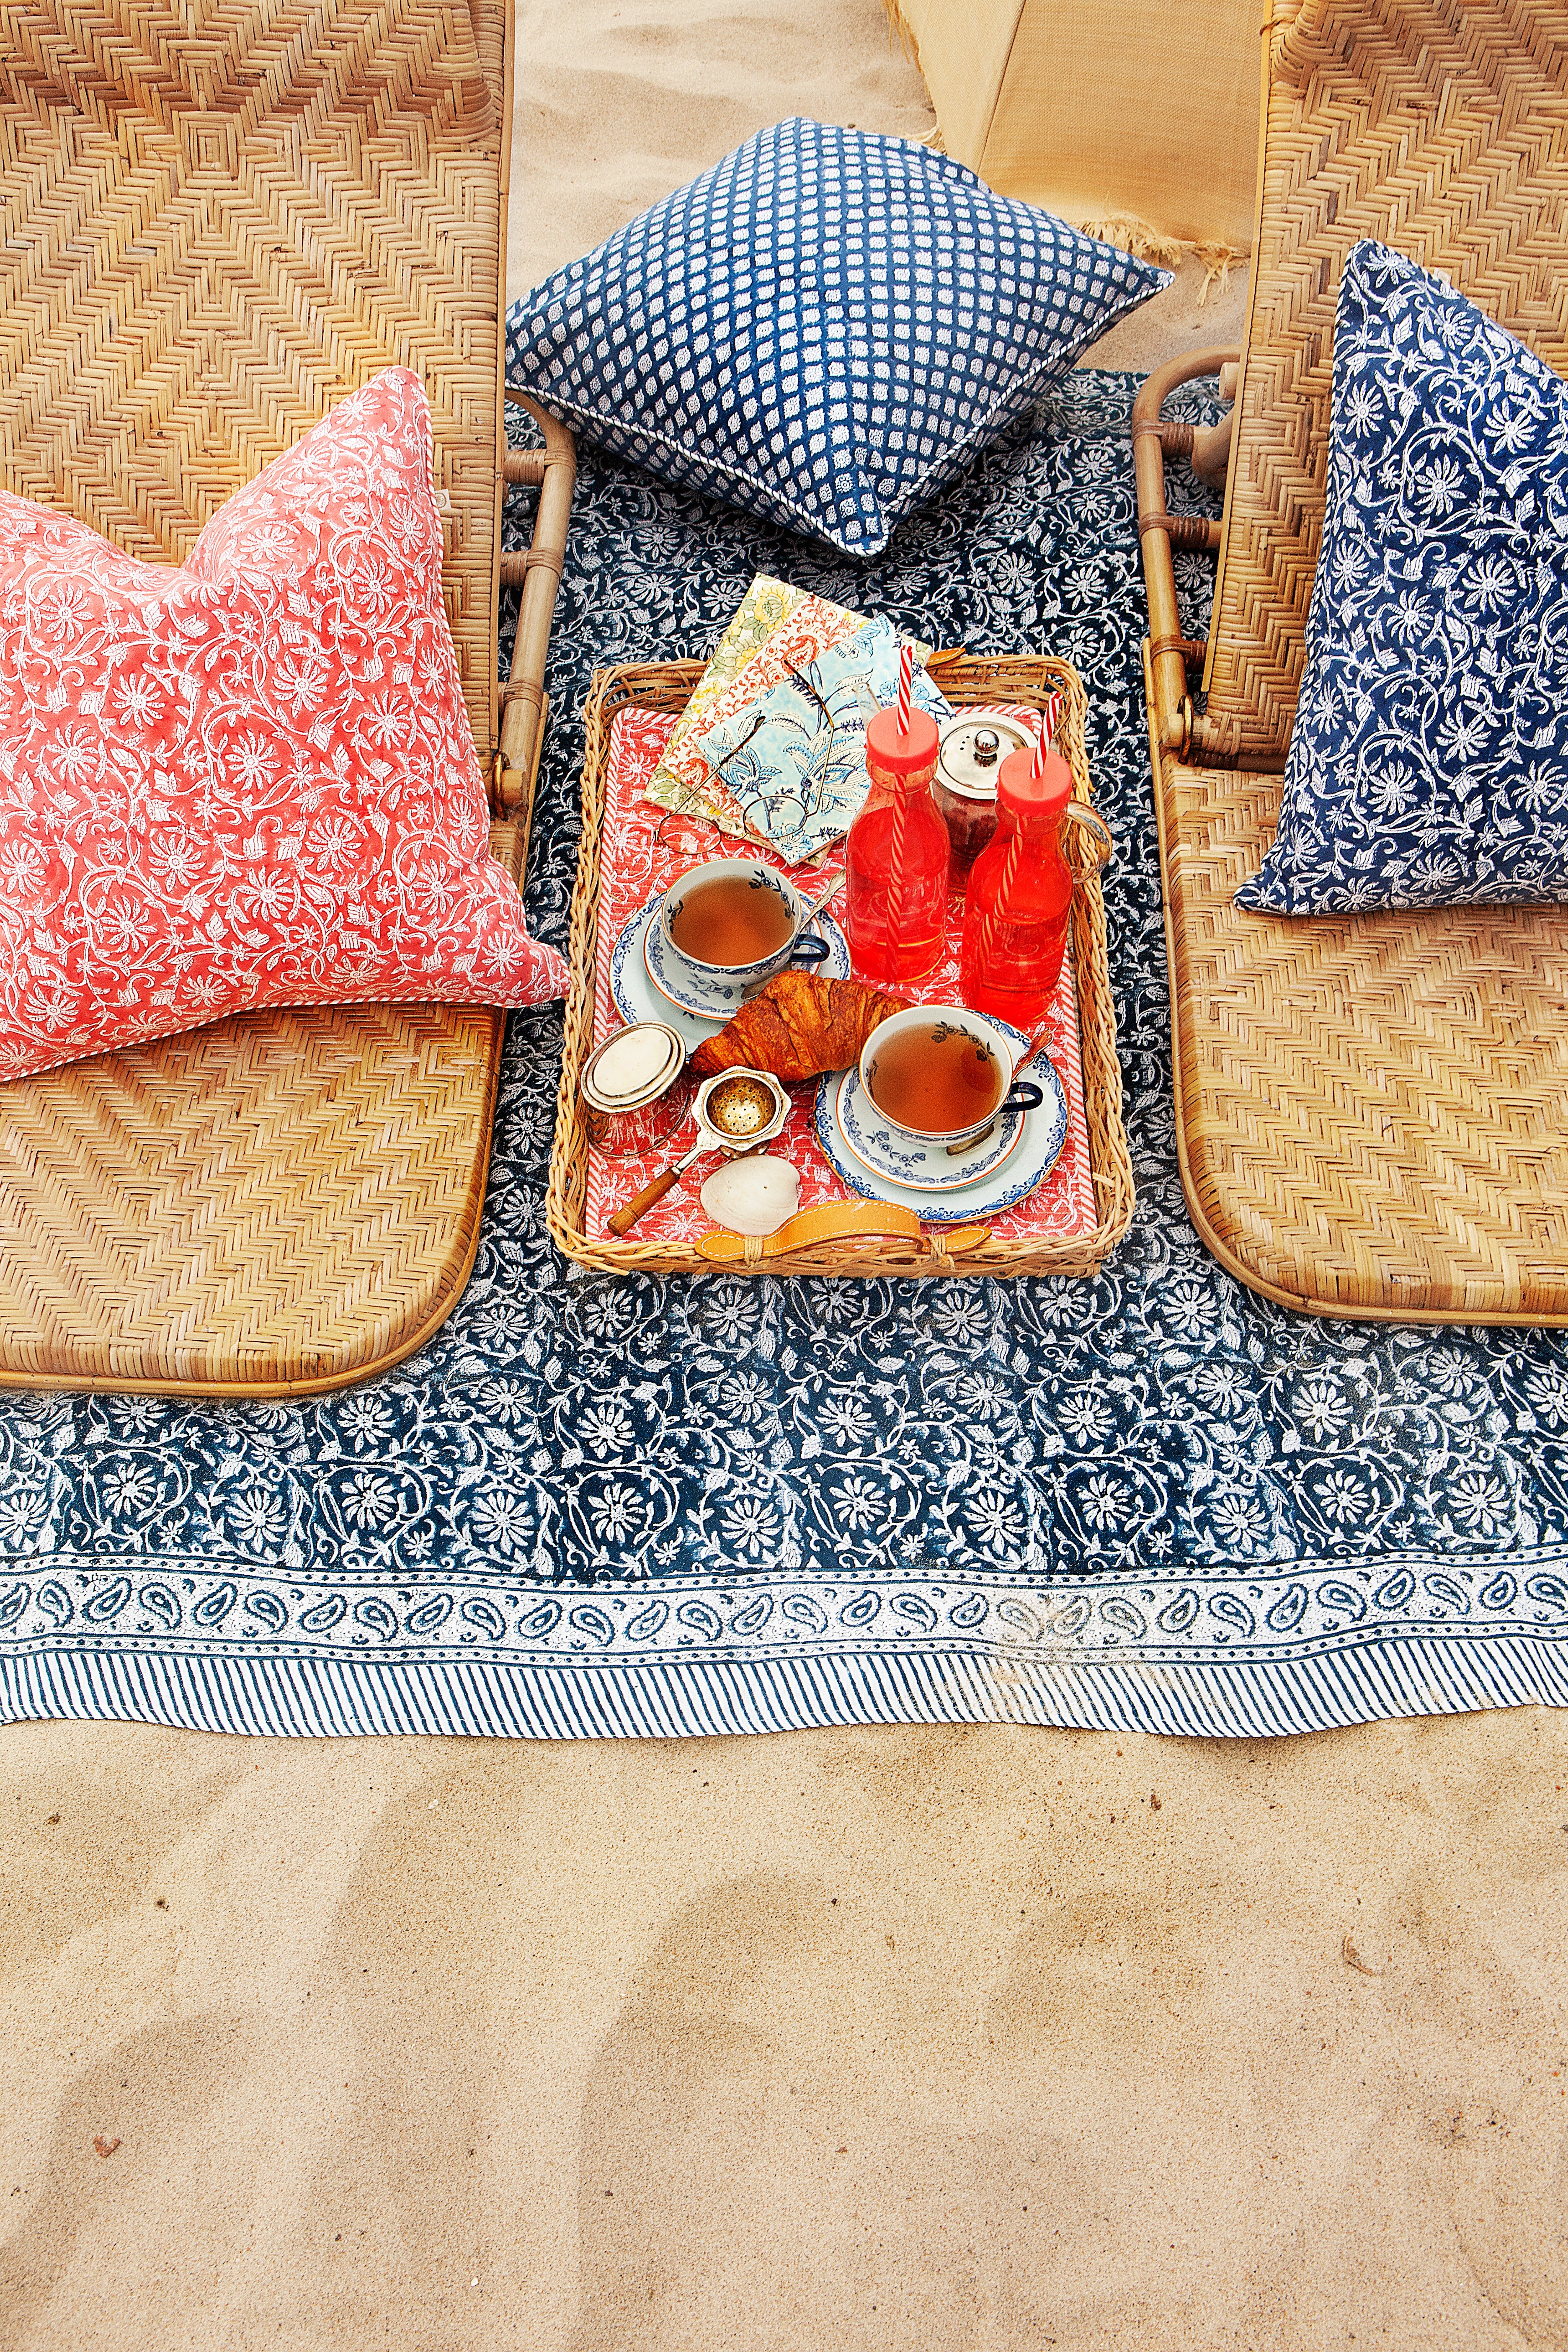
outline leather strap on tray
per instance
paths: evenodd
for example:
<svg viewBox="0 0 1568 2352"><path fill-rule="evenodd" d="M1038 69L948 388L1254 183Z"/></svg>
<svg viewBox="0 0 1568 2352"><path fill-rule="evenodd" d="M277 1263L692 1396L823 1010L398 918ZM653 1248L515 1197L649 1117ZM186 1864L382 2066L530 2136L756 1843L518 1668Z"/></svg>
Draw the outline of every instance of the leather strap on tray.
<svg viewBox="0 0 1568 2352"><path fill-rule="evenodd" d="M695 1244L698 1255L717 1265L755 1264L830 1244L870 1239L922 1240L922 1228L918 1213L902 1206L868 1201L852 1203L832 1202L797 1213L773 1235L759 1239L715 1230L700 1236ZM979 1246L990 1235L987 1225L945 1229L924 1238L937 1258L958 1256Z"/></svg>

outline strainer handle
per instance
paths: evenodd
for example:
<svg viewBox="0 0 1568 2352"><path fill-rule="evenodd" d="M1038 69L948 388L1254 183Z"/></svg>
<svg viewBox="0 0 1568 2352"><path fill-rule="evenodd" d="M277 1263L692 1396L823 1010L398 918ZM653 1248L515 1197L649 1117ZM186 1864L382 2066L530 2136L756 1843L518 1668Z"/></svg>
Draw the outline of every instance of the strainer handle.
<svg viewBox="0 0 1568 2352"><path fill-rule="evenodd" d="M711 1139L704 1137L683 1156L626 1203L608 1221L608 1230L618 1236L624 1236L638 1220L668 1194L687 1169L703 1153L715 1148Z"/></svg>

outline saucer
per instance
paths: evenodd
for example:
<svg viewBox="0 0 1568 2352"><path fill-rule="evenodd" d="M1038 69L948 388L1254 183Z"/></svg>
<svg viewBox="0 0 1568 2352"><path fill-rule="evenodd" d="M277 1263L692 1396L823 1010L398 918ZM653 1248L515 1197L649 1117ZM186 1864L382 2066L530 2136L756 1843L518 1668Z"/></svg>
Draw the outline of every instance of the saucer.
<svg viewBox="0 0 1568 2352"><path fill-rule="evenodd" d="M662 899L655 899L647 909L642 934L642 955L647 975L661 999L692 1017L725 1023L763 983L727 982L699 974L674 955L657 919ZM829 948L829 954L808 968L826 978L848 978L852 967L846 936L829 915L820 912L802 929L802 939L817 930Z"/></svg>
<svg viewBox="0 0 1568 2352"><path fill-rule="evenodd" d="M966 1176L959 1184L935 1192L885 1176L850 1154L839 1119L839 1099L858 1074L853 1070L830 1075L819 1080L816 1104L816 1133L821 1150L841 1182L860 1195L911 1208L927 1223L955 1224L997 1214L1021 1202L1051 1172L1067 1139L1068 1116L1065 1091L1052 1066L1043 1058L1023 1075L1041 1084L1047 1098L1038 1108L1003 1116L1008 1124L1017 1121L1017 1130L1003 1158L993 1161L985 1173ZM995 1024L1021 1049L1026 1041L1021 1033L998 1021ZM987 1142L988 1150L997 1142L994 1135Z"/></svg>
<svg viewBox="0 0 1568 2352"><path fill-rule="evenodd" d="M869 1176L921 1193L954 1192L993 1175L1014 1153L1023 1138L1026 1114L1020 1110L1000 1112L989 1132L951 1157L944 1143L922 1144L891 1128L860 1082L858 1071L851 1068L837 1096L833 1112L841 1142ZM1028 1076L1036 1077L1047 1097L1040 1115L1048 1117L1051 1088L1033 1066Z"/></svg>

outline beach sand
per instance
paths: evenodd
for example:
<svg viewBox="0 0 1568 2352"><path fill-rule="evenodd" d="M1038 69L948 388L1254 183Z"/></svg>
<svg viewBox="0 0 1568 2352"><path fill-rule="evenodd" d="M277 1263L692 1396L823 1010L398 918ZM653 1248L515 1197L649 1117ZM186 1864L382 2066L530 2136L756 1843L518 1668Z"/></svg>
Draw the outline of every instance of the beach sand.
<svg viewBox="0 0 1568 2352"><path fill-rule="evenodd" d="M1568 1863L1568 1718L1534 1710L1248 1745L1003 1729L794 1734L737 1741L539 1747L453 1741L257 1742L115 1727L23 1726L5 1735L2 2345L62 2352L382 2346L569 2352L842 2352L1387 2346L1491 2352L1568 2343L1563 2205L1568 2054L1563 1891Z"/></svg>
<svg viewBox="0 0 1568 2352"><path fill-rule="evenodd" d="M0 1733L2 2347L408 2352L914 2352L1408 2347L1508 2350L1567 2345L1568 1717L1532 1710L1243 1746L1015 1729L842 1731L682 1744L541 1746L427 1740L284 1743L104 1726L26 1725ZM753 0L735 10L573 2L524 9L513 283L526 284L764 122L802 110L921 135L931 114L873 0ZM1235 340L1240 293L1199 311L1191 274L1112 344L1107 363L1144 366L1186 341Z"/></svg>

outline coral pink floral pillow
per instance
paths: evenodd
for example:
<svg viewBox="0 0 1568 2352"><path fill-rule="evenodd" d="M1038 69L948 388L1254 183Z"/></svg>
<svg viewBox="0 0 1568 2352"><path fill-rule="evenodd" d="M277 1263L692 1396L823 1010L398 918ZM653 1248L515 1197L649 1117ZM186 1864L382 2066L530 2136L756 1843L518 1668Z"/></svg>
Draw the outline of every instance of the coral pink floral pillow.
<svg viewBox="0 0 1568 2352"><path fill-rule="evenodd" d="M563 959L528 935L515 883L488 855L489 813L441 594L441 530L433 496L428 407L417 377L392 368L351 398L213 517L181 569L143 565L73 520L0 491L0 1076L12 1078L255 1007L405 1000L522 1006L563 993Z"/></svg>

